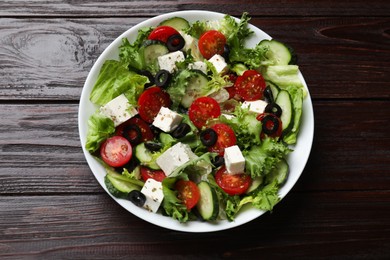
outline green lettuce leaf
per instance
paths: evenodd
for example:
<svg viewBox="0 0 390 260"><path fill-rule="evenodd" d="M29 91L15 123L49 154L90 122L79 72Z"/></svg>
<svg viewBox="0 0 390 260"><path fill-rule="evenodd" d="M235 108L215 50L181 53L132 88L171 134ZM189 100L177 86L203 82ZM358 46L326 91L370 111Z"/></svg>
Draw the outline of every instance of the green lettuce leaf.
<svg viewBox="0 0 390 260"><path fill-rule="evenodd" d="M87 138L85 147L88 151L92 153L98 150L102 142L112 135L115 131L114 122L109 118L104 116L98 112L96 112L89 118L88 123L88 127Z"/></svg>
<svg viewBox="0 0 390 260"><path fill-rule="evenodd" d="M249 150L244 150L243 155L245 159L245 168L247 173L251 175L252 179L258 176L264 176L270 172L274 169L279 161L292 151L287 145L282 142L277 142L276 139L270 138L265 138L260 146L254 146Z"/></svg>
<svg viewBox="0 0 390 260"><path fill-rule="evenodd" d="M177 193L174 189L174 185L178 178L173 178L169 177L164 179L162 183L163 187L164 199L162 203L162 208L165 214L182 223L183 223L187 222L190 218L189 212L188 211L186 207L182 202L182 201L178 199L177 194Z"/></svg>
<svg viewBox="0 0 390 260"><path fill-rule="evenodd" d="M94 104L103 105L110 101L116 97L123 93L129 99L129 103L136 106L139 95L143 92L144 86L148 81L147 77L139 75L134 72L129 71L121 62L113 60L106 60L101 69L97 80L90 94L90 99Z"/></svg>

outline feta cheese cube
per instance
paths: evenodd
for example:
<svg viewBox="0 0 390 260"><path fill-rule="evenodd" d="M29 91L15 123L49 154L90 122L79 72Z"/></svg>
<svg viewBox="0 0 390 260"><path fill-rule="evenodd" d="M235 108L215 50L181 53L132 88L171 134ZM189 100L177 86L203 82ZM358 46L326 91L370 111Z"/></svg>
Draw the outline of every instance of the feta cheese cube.
<svg viewBox="0 0 390 260"><path fill-rule="evenodd" d="M170 132L174 129L179 125L183 118L180 114L165 107L161 107L160 111L159 112L155 118L152 124L158 128L165 132Z"/></svg>
<svg viewBox="0 0 390 260"><path fill-rule="evenodd" d="M162 183L151 178L149 178L145 183L141 191L145 196L146 198L145 204L142 206L146 209L150 211L155 213L158 209L162 202L164 197L162 186Z"/></svg>
<svg viewBox="0 0 390 260"><path fill-rule="evenodd" d="M220 74L226 71L228 65L227 64L222 56L218 54L213 55L208 61L213 64L217 72Z"/></svg>
<svg viewBox="0 0 390 260"><path fill-rule="evenodd" d="M179 142L167 150L156 159L156 163L158 164L165 174L166 176L170 176L173 177L172 173L176 168L181 166L191 160L197 158L197 156L192 152L190 147L187 145Z"/></svg>
<svg viewBox="0 0 390 260"><path fill-rule="evenodd" d="M245 167L245 159L243 156L241 151L237 145L236 145L225 148L225 150L224 157L226 169L228 173L233 174L244 173Z"/></svg>
<svg viewBox="0 0 390 260"><path fill-rule="evenodd" d="M171 73L172 73L177 69L176 64L176 62L184 61L185 59L184 55L182 51L175 51L177 52L172 52L158 57L158 61L160 69L162 70L162 69L166 70Z"/></svg>
<svg viewBox="0 0 390 260"><path fill-rule="evenodd" d="M193 63L190 63L188 66L189 69L198 70L202 71L203 73L207 74L207 67L206 63L205 63L201 61L197 61Z"/></svg>
<svg viewBox="0 0 390 260"><path fill-rule="evenodd" d="M259 113L264 113L265 108L268 104L268 103L262 100L257 100L255 101L247 101L243 102L242 107L245 108L249 108L250 113L251 112L261 114Z"/></svg>
<svg viewBox="0 0 390 260"><path fill-rule="evenodd" d="M124 94L122 94L110 101L106 104L100 108L100 113L112 119L115 127L126 121L136 115L138 112L129 102L127 98L126 98Z"/></svg>

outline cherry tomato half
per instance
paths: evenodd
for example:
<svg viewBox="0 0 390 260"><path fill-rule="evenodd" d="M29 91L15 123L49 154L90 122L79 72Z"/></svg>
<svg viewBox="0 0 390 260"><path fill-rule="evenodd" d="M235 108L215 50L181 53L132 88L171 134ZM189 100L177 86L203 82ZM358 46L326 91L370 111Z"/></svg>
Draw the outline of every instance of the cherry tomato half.
<svg viewBox="0 0 390 260"><path fill-rule="evenodd" d="M217 101L214 99L210 97L202 97L195 99L195 100L191 105L189 108L188 112L190 120L194 123L195 126L199 129L206 125L207 121L211 118L216 118L220 116L221 114L221 110L219 105Z"/></svg>
<svg viewBox="0 0 390 260"><path fill-rule="evenodd" d="M143 166L142 165L140 169L141 173L141 178L145 181L150 178L151 178L157 181L162 182L166 177L165 173L161 170L153 170Z"/></svg>
<svg viewBox="0 0 390 260"><path fill-rule="evenodd" d="M149 141L153 139L154 135L148 124L143 120L142 119L137 117L133 117L120 125L116 128L116 135L126 137L132 145L136 145L142 142Z"/></svg>
<svg viewBox="0 0 390 260"><path fill-rule="evenodd" d="M158 87L150 87L144 91L141 95L138 100L138 111L140 116L144 121L148 123L152 123L154 119L162 107L169 107L171 104L170 95Z"/></svg>
<svg viewBox="0 0 390 260"><path fill-rule="evenodd" d="M179 34L179 32L175 29L173 27L167 26L158 26L149 34L148 39L151 40L156 40L161 41L165 43L167 42L169 37L176 34Z"/></svg>
<svg viewBox="0 0 390 260"><path fill-rule="evenodd" d="M236 137L234 132L232 128L229 126L225 124L221 123L217 123L210 127L217 133L217 140L215 144L209 147L208 146L208 151L218 153L221 157L222 155L223 157L225 148L232 146L236 144Z"/></svg>
<svg viewBox="0 0 390 260"><path fill-rule="evenodd" d="M198 47L200 52L204 58L209 59L216 54L222 55L224 52L224 50L226 42L226 38L223 34L218 31L214 30L210 30L202 34L199 39L198 43Z"/></svg>
<svg viewBox="0 0 390 260"><path fill-rule="evenodd" d="M254 70L247 70L242 75L238 77L234 85L237 94L242 97L245 101L253 101L258 100L263 98L263 93L266 87L266 84L264 79L262 75L256 71Z"/></svg>
<svg viewBox="0 0 390 260"><path fill-rule="evenodd" d="M129 141L123 137L119 136L114 136L107 139L102 145L100 149L100 154L104 162L113 167L119 167L123 166L131 160L132 154L132 147Z"/></svg>
<svg viewBox="0 0 390 260"><path fill-rule="evenodd" d="M243 173L237 174L229 174L226 169L226 167L222 167L216 172L215 179L217 183L227 194L232 195L240 195L247 191L252 181L251 177L247 174Z"/></svg>
<svg viewBox="0 0 390 260"><path fill-rule="evenodd" d="M191 181L182 180L178 180L175 184L175 188L178 192L178 198L183 201L183 202L187 208L187 210L191 210L198 202L200 198L200 193L199 189L195 183Z"/></svg>

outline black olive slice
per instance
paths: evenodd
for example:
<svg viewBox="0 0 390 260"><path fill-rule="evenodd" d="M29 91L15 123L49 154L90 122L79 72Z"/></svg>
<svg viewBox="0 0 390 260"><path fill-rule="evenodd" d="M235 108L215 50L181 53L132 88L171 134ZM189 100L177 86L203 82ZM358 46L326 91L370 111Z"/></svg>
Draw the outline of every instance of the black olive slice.
<svg viewBox="0 0 390 260"><path fill-rule="evenodd" d="M159 143L150 141L148 141L144 143L145 147L145 148L152 152L154 152L159 151L162 147L163 146Z"/></svg>
<svg viewBox="0 0 390 260"><path fill-rule="evenodd" d="M159 87L163 87L167 85L169 83L170 77L170 73L166 70L161 70L157 72L155 77L154 80L155 85Z"/></svg>
<svg viewBox="0 0 390 260"><path fill-rule="evenodd" d="M186 123L181 123L173 130L172 134L171 132L172 137L176 138L176 139L184 137L185 135L191 131L191 127Z"/></svg>
<svg viewBox="0 0 390 260"><path fill-rule="evenodd" d="M155 79L150 71L146 70L143 70L139 71L139 74L147 77L149 81L150 82L145 84L145 88L148 87L153 86L155 83Z"/></svg>
<svg viewBox="0 0 390 260"><path fill-rule="evenodd" d="M276 133L279 127L279 119L274 116L270 115L266 115L262 120L262 130L265 134L270 135Z"/></svg>
<svg viewBox="0 0 390 260"><path fill-rule="evenodd" d="M146 196L144 194L137 190L132 190L128 195L128 199L134 204L137 206L141 207L145 204L146 200Z"/></svg>
<svg viewBox="0 0 390 260"><path fill-rule="evenodd" d="M184 47L185 43L185 41L183 37L179 34L174 34L167 39L167 43L166 44L169 51L172 52L180 50Z"/></svg>
<svg viewBox="0 0 390 260"><path fill-rule="evenodd" d="M273 114L278 117L280 117L282 113L282 111L281 107L277 104L273 102L274 103L270 103L266 106L264 111L267 113L269 113Z"/></svg>
<svg viewBox="0 0 390 260"><path fill-rule="evenodd" d="M218 168L219 167L223 165L224 165L225 161L223 156L217 156L212 160L212 164L216 167Z"/></svg>
<svg viewBox="0 0 390 260"><path fill-rule="evenodd" d="M264 91L264 96L267 103L274 103L274 99L272 91L270 87L268 86L267 86Z"/></svg>
<svg viewBox="0 0 390 260"><path fill-rule="evenodd" d="M137 125L133 124L129 125L126 125L123 130L123 137L124 137L133 145L135 145L141 143L142 139L142 133L141 129Z"/></svg>
<svg viewBox="0 0 390 260"><path fill-rule="evenodd" d="M212 129L210 128L208 128L204 130L200 133L200 139L203 145L207 146L211 146L215 144L217 140L218 136L216 132Z"/></svg>

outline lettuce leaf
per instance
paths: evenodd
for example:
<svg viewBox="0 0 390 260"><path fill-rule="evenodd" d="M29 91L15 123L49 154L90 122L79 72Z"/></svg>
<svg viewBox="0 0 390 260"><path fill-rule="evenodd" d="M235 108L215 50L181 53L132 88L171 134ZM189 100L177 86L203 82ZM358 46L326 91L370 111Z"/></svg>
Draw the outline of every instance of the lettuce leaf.
<svg viewBox="0 0 390 260"><path fill-rule="evenodd" d="M104 116L98 112L96 112L89 118L88 123L88 127L87 138L85 147L88 151L92 153L98 150L102 142L112 135L115 131L114 122L109 118Z"/></svg>
<svg viewBox="0 0 390 260"><path fill-rule="evenodd" d="M265 138L261 145L251 147L251 150L243 150L243 155L245 159L245 168L247 173L251 175L252 179L258 176L264 176L270 172L274 169L279 161L292 151L287 145L282 142L277 142L276 139L270 138Z"/></svg>
<svg viewBox="0 0 390 260"><path fill-rule="evenodd" d="M178 199L177 194L178 193L174 190L174 186L175 182L179 179L169 177L164 179L162 183L163 187L164 199L162 203L162 208L165 214L182 223L186 222L190 219L189 213L186 207L182 202L182 201Z"/></svg>
<svg viewBox="0 0 390 260"><path fill-rule="evenodd" d="M113 60L106 60L101 69L97 80L90 94L90 99L94 104L103 105L110 101L116 97L123 93L129 99L129 103L136 106L139 95L143 92L144 86L148 81L147 77L139 75L134 72L129 71L121 62Z"/></svg>

